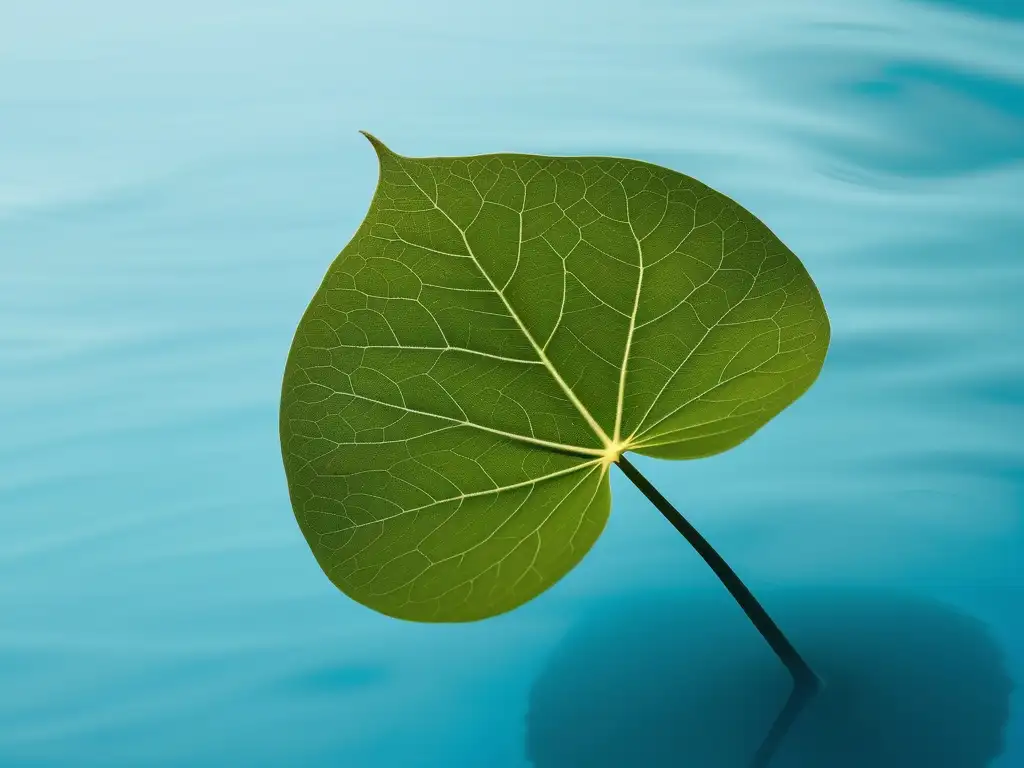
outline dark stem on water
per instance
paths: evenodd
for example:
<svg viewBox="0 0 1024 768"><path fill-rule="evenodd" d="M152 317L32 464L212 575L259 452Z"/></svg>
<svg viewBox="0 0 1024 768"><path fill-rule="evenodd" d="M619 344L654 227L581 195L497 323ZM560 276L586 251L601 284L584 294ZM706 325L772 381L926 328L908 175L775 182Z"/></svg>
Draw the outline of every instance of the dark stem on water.
<svg viewBox="0 0 1024 768"><path fill-rule="evenodd" d="M629 462L625 455L621 455L616 463L624 473L688 542L710 567L791 674L794 682L794 688L783 710L778 717L754 758L753 768L767 766L778 746L800 712L821 686L821 681L736 573L710 544L640 472Z"/></svg>

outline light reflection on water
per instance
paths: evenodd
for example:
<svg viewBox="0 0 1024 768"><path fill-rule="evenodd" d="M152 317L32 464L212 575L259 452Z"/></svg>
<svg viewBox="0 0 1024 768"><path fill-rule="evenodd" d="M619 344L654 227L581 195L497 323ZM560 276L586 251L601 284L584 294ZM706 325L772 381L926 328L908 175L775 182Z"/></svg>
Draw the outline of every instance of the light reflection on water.
<svg viewBox="0 0 1024 768"><path fill-rule="evenodd" d="M691 464L637 461L755 586L828 582L908 589L944 600L986 621L1019 680L1024 632L1019 566L1024 482L1020 292L1024 285L1020 194L1024 182L1024 30L1008 4L873 2L561 3L477 4L459 0L434 13L406 0L361 5L190 0L163 9L113 0L88 5L52 0L0 11L0 569L0 764L340 764L360 766L524 766L528 691L567 628L587 618L608 595L687 587L719 595L710 575L636 492L616 477L616 509L603 538L579 569L545 596L510 615L472 626L403 625L372 614L341 597L320 574L290 515L277 448L277 401L281 369L294 326L327 265L361 220L376 178L375 159L356 129L370 128L405 155L505 151L636 156L684 171L735 197L767 222L804 260L825 298L835 334L824 374L809 394L755 438L727 455ZM1001 768L1024 762L1024 718L1013 709Z"/></svg>

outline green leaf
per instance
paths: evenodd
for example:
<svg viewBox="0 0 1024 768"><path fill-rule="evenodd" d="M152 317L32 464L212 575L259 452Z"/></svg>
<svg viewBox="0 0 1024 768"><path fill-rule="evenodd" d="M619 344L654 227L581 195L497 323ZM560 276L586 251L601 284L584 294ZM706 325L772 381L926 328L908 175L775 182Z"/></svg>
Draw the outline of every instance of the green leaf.
<svg viewBox="0 0 1024 768"><path fill-rule="evenodd" d="M367 133L380 159L380 179L366 219L329 270L299 324L285 369L280 420L283 455L293 509L304 536L325 573L348 596L384 614L419 621L470 621L509 611L549 588L577 564L602 532L610 510L609 467L625 451L675 459L709 456L738 445L801 395L819 375L831 332L820 296L803 266L769 229L740 205L688 176L650 164L625 159L504 154L426 159L399 156Z"/></svg>

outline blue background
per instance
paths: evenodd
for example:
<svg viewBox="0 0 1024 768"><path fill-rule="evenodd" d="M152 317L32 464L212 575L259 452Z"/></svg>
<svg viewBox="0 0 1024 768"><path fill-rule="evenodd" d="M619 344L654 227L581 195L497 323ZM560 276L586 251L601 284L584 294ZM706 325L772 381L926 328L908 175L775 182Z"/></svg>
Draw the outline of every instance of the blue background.
<svg viewBox="0 0 1024 768"><path fill-rule="evenodd" d="M506 2L187 0L159 4L111 0L14 0L0 12L0 765L344 765L356 768L443 766L523 767L528 691L563 636L609 598L684 588L728 600L702 563L618 472L613 478L615 506L607 531L583 564L552 590L514 613L471 625L429 626L390 621L346 599L321 574L292 517L279 455L277 413L281 372L295 326L328 265L362 219L376 182L376 158L356 129L369 129L402 154L607 154L645 159L695 176L752 209L802 258L820 288L833 323L833 345L821 378L808 394L747 443L722 456L687 464L635 459L642 471L693 520L754 588L836 584L897 588L935 597L988 623L1018 681L1024 668L1024 587L1018 566L1024 544L1024 410L1021 297L1024 292L1024 3L1006 2L570 0ZM1024 765L1024 703L1015 695L1000 768Z"/></svg>

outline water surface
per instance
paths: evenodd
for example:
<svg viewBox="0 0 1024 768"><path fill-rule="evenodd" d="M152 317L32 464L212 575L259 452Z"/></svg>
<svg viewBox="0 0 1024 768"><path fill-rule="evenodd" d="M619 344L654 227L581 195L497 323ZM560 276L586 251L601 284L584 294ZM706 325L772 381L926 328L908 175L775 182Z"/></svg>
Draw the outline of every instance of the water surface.
<svg viewBox="0 0 1024 768"><path fill-rule="evenodd" d="M441 9L406 0L357 3L182 0L174 5L38 0L5 4L0 13L0 573L0 765L342 765L366 768L465 766L525 767L530 691L570 628L584 625L609 598L677 590L727 600L702 564L621 475L613 478L615 508L606 533L582 565L549 593L512 614L469 626L421 626L387 620L343 598L320 573L292 518L277 447L280 374L295 325L321 278L364 215L376 178L375 158L357 129L370 129L403 155L514 152L627 155L676 168L734 197L766 222L805 261L833 319L833 345L821 379L807 395L741 448L698 463L635 461L757 588L845 584L913 593L983 622L1016 681L1024 666L1024 591L1018 569L1024 540L1024 409L1021 307L1024 229L1024 24L1014 2L782 0L479 3L451 0ZM1024 765L1024 709L1012 695L999 768Z"/></svg>

